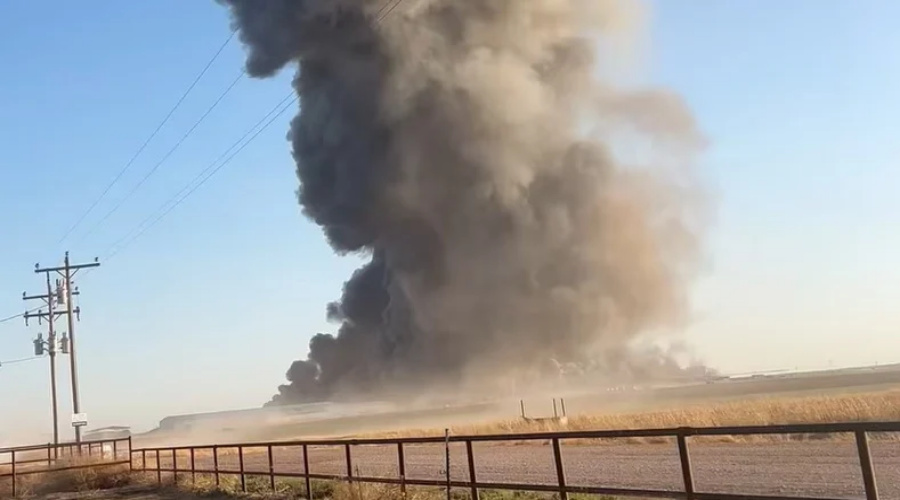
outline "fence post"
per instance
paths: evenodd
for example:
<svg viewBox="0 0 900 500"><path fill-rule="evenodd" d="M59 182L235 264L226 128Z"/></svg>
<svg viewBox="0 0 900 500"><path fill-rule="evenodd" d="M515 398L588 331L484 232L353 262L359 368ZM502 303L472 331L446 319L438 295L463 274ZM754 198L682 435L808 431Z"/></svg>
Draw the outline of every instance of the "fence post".
<svg viewBox="0 0 900 500"><path fill-rule="evenodd" d="M344 443L344 457L346 457L345 461L347 464L347 482L353 485L353 459L350 455L350 443Z"/></svg>
<svg viewBox="0 0 900 500"><path fill-rule="evenodd" d="M451 500L452 491L451 490L451 473L450 466L451 468L450 453L450 433L449 428L445 430L445 455L446 489L446 499Z"/></svg>
<svg viewBox="0 0 900 500"><path fill-rule="evenodd" d="M146 473L147 468L146 467L146 449L142 449L141 451L142 461L142 471Z"/></svg>
<svg viewBox="0 0 900 500"><path fill-rule="evenodd" d="M192 486L196 484L196 478L195 455L195 450L192 446L190 449L190 462L192 482Z"/></svg>
<svg viewBox="0 0 900 500"><path fill-rule="evenodd" d="M238 446L239 463L239 467L241 483L242 492L247 492L246 480L245 476L244 467L244 463L243 446Z"/></svg>
<svg viewBox="0 0 900 500"><path fill-rule="evenodd" d="M118 444L117 446L118 441L117 440L113 440L112 444L113 448L113 462L118 461Z"/></svg>
<svg viewBox="0 0 900 500"><path fill-rule="evenodd" d="M552 445L554 456L556 470L558 478L559 492L560 500L568 500L564 468L563 463L559 438L555 436L552 440Z"/></svg>
<svg viewBox="0 0 900 500"><path fill-rule="evenodd" d="M214 466L215 482L216 488L219 489L220 485L220 479L218 463L218 446L213 446L213 454Z"/></svg>
<svg viewBox="0 0 900 500"><path fill-rule="evenodd" d="M398 470L400 478L401 484L401 491L404 496L406 495L406 485L405 481L406 477L404 451L403 442L397 442L398 450Z"/></svg>
<svg viewBox="0 0 900 500"><path fill-rule="evenodd" d="M466 440L466 447L468 462L469 474L469 478L471 485L471 500L479 500L479 494L477 486L476 471L473 449L473 445L471 440Z"/></svg>
<svg viewBox="0 0 900 500"><path fill-rule="evenodd" d="M173 484L177 486L178 482L178 477L177 456L177 452L173 447L172 452L173 468Z"/></svg>
<svg viewBox="0 0 900 500"><path fill-rule="evenodd" d="M16 458L16 451L12 449L11 454L11 463L12 485L12 496L15 497L17 496L17 481Z"/></svg>
<svg viewBox="0 0 900 500"><path fill-rule="evenodd" d="M271 490L275 491L276 489L274 468L273 455L273 450L272 445L268 445L267 448L268 459L270 482Z"/></svg>
<svg viewBox="0 0 900 500"><path fill-rule="evenodd" d="M307 444L302 444L303 457L304 469L305 483L307 494L307 500L313 500L309 467L308 448Z"/></svg>
<svg viewBox="0 0 900 500"><path fill-rule="evenodd" d="M693 500L694 496L694 486L691 463L688 445L685 432L683 431L678 431L677 440L684 486L687 500Z"/></svg>
<svg viewBox="0 0 900 500"><path fill-rule="evenodd" d="M52 465L51 446L52 445L48 443L47 448L47 464L48 470Z"/></svg>
<svg viewBox="0 0 900 500"><path fill-rule="evenodd" d="M162 477L161 479L162 472L160 456L160 450L158 447L155 451L156 459L156 468L158 483L160 486L162 483Z"/></svg>
<svg viewBox="0 0 900 500"><path fill-rule="evenodd" d="M867 500L879 500L871 456L868 443L867 433L863 429L855 432L857 446L864 483L865 491Z"/></svg>

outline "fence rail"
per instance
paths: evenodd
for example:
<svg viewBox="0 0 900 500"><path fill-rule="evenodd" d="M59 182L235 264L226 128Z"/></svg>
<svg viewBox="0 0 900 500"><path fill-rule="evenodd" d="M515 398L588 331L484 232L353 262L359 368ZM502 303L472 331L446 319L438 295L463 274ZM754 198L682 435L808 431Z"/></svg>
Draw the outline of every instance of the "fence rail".
<svg viewBox="0 0 900 500"><path fill-rule="evenodd" d="M214 475L217 487L222 475L240 476L242 490L247 491L247 477L268 477L270 488L275 489L277 478L305 478L306 499L314 500L311 479L397 485L405 493L407 486L455 488L469 490L472 500L478 500L480 490L508 490L555 493L562 500L568 500L568 494L592 494L622 497L661 498L695 500L834 500L827 498L712 493L696 491L689 442L691 437L806 434L811 435L834 434L851 434L855 440L866 500L875 500L879 498L869 446L869 435L875 433L900 433L900 422L866 422L852 423L695 428L678 428L635 430L547 432L536 433L383 439L347 439L241 443L225 445L184 446L131 450L132 470L155 473L159 484L163 481L163 473L171 474L177 484L179 474L190 474L194 481L197 474ZM683 487L678 491L567 485L561 441L581 439L614 439L619 438L673 438L677 444ZM476 476L476 457L472 443L544 441L552 445L556 479L555 484L500 483L479 481ZM408 478L406 472L405 447L417 444L444 444L447 448L448 465L445 480ZM353 473L352 447L367 445L390 445L396 447L398 476L394 477L372 477ZM310 447L343 447L345 474L328 474L311 472L309 462ZM302 454L303 472L275 471L272 450L276 448L298 448ZM449 446L452 442L465 444L468 478L464 481L450 479ZM247 449L265 449L268 462L268 471L252 471L245 467L244 454ZM220 467L220 450L238 450L238 469ZM212 453L212 467L197 467L196 451ZM187 463L179 467L179 451L189 454ZM161 460L171 457L172 467L163 467ZM148 456L154 460L154 466L148 467ZM140 454L140 466L136 465L136 454Z"/></svg>
<svg viewBox="0 0 900 500"><path fill-rule="evenodd" d="M12 497L17 496L19 479L24 476L39 474L53 474L66 471L123 465L131 466L132 442L130 438L89 441L78 443L66 443L0 448L0 485L6 478L10 481Z"/></svg>

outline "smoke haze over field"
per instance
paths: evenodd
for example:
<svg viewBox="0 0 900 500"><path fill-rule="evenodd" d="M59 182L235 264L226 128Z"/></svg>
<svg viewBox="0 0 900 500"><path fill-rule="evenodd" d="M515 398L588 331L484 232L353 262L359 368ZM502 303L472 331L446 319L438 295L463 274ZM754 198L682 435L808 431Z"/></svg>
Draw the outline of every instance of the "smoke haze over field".
<svg viewBox="0 0 900 500"><path fill-rule="evenodd" d="M280 404L442 384L486 386L554 366L575 365L608 375L678 372L667 353L636 351L630 346L641 334L679 328L689 318L688 291L699 255L703 215L691 164L703 141L681 99L666 90L622 89L597 78L605 67L598 47L610 38L637 35L641 29L634 2L605 0L404 0L392 12L385 0L219 0L228 6L248 52L247 69L252 76L267 77L288 65L298 67L295 83L302 111L293 121L290 134L300 185L298 193L304 214L319 225L337 253L364 253L372 258L347 281L339 301L327 306L328 318L341 325L336 335L317 334L310 342L308 359L294 362L273 402Z"/></svg>

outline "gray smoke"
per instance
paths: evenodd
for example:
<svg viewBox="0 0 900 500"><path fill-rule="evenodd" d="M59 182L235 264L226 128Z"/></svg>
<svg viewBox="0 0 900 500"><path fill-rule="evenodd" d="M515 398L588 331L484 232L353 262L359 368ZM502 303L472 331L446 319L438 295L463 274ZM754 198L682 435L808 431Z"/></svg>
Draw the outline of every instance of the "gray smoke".
<svg viewBox="0 0 900 500"><path fill-rule="evenodd" d="M230 7L236 29L248 50L247 71L254 77L268 77L287 66L298 67L294 83L302 112L293 120L290 134L300 185L298 196L305 215L321 226L335 252L368 254L372 260L347 280L340 300L328 306L328 317L341 324L337 335L318 334L310 342L308 359L293 363L274 403L287 403L434 384L484 384L549 363L589 363L609 372L634 366L628 346L639 335L680 326L687 318L687 290L697 262L702 214L690 165L702 142L682 101L670 92L650 89L625 90L599 77L606 70L600 48L641 29L631 16L633 2L609 0L403 0L391 11L392 0L218 0Z"/></svg>

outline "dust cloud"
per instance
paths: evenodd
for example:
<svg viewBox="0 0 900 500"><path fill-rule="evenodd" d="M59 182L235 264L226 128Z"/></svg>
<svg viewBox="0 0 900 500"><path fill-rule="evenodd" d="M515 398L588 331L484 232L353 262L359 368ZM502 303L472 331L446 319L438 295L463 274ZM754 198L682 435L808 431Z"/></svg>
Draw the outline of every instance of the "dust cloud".
<svg viewBox="0 0 900 500"><path fill-rule="evenodd" d="M681 329L689 318L688 290L699 260L704 222L703 196L692 167L704 144L689 110L677 95L664 89L622 87L606 77L602 46L641 35L640 3L621 0L404 0L376 0L218 0L228 7L247 53L246 68L251 76L266 78L287 67L297 70L294 84L301 107L289 133L300 183L298 198L304 214L319 226L336 253L368 255L368 262L348 279L339 300L327 306L327 317L339 325L335 335L318 334L310 341L308 358L293 363L272 404L356 398L445 387L496 391L567 368L588 377L630 378L680 374L683 368L662 351L635 349L635 341L646 335Z"/></svg>

